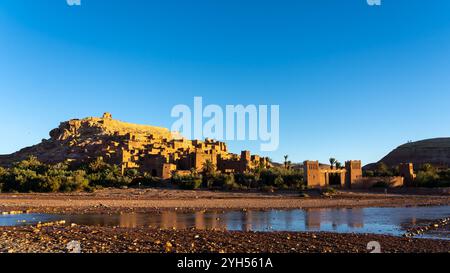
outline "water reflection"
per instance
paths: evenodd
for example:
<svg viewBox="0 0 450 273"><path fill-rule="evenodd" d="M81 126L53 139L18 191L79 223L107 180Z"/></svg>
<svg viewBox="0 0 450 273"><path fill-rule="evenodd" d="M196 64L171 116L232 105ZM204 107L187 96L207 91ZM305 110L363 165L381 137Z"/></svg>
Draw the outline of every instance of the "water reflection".
<svg viewBox="0 0 450 273"><path fill-rule="evenodd" d="M81 225L110 226L117 226L125 228L133 228L147 226L165 229L177 229L194 228L202 230L207 229L254 231L323 231L369 233L399 235L403 234L406 228L424 220L438 219L450 216L450 207L446 206L435 207L385 208L343 208L292 210L244 211L197 211L193 212L163 211L156 213L135 213L111 215L60 215L38 214L14 215L0 216L0 226L11 226L56 220L64 220L68 223L75 223ZM448 229L443 234L448 237L449 233Z"/></svg>
<svg viewBox="0 0 450 273"><path fill-rule="evenodd" d="M321 230L321 224L330 224L333 230L338 230L340 226L347 226L352 229L363 228L364 226L364 209L360 208L354 208L350 209L309 209L305 210L305 229L313 231L314 230Z"/></svg>

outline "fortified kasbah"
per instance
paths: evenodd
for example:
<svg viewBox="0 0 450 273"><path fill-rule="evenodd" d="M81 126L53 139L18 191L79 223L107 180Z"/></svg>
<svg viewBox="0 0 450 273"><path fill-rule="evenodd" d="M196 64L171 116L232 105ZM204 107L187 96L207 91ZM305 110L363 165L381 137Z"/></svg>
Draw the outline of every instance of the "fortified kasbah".
<svg viewBox="0 0 450 273"><path fill-rule="evenodd" d="M165 128L127 123L113 119L111 113L105 113L102 118L91 117L83 119L74 119L61 123L59 127L51 131L49 140L43 140L40 144L23 149L13 154L0 156L0 166L10 166L15 162L25 159L32 155L37 157L41 162L50 164L64 162L74 165L86 163L101 157L105 162L120 166L123 172L129 169L137 169L142 172L146 172L156 177L167 179L176 173L188 173L194 170L199 171L203 169L205 163L209 161L216 166L218 171L228 173L249 171L258 167L267 168L271 166L268 158L253 155L248 151L242 151L240 155L228 152L227 145L223 142L208 139L204 141L196 140L188 140L175 133L171 132Z"/></svg>
<svg viewBox="0 0 450 273"><path fill-rule="evenodd" d="M303 164L305 180L309 188L314 188L333 187L353 189L364 188L371 188L376 184L382 182L390 187L399 187L405 185L412 184L416 177L412 163L404 164L399 164L400 176L382 177L363 177L362 163L358 160L351 160L346 162L345 163L345 167L339 167L322 164L317 161L305 161Z"/></svg>

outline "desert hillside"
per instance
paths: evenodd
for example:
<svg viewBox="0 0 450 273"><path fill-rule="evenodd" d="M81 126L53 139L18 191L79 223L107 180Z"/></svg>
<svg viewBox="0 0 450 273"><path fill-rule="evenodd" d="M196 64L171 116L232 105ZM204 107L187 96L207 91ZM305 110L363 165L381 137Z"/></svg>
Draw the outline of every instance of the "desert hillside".
<svg viewBox="0 0 450 273"><path fill-rule="evenodd" d="M433 139L428 139L404 144L395 149L379 161L393 167L401 163L406 163L410 162L417 166L419 166L428 163L438 167L450 167L450 138L435 138ZM370 168L373 164L366 166L366 167Z"/></svg>
<svg viewBox="0 0 450 273"><path fill-rule="evenodd" d="M123 140L128 136L132 135L137 137L144 136L151 136L157 139L172 139L172 134L168 129L159 127L128 123L113 119L110 114L106 113L102 118L92 117L81 119L74 119L63 122L56 128L50 131L50 138L43 140L40 144L25 148L13 154L0 156L0 166L11 166L12 163L25 159L32 155L38 157L39 160L46 163L56 163L66 161L75 161L79 162L102 156L106 156L109 151L108 147L113 147L125 142Z"/></svg>

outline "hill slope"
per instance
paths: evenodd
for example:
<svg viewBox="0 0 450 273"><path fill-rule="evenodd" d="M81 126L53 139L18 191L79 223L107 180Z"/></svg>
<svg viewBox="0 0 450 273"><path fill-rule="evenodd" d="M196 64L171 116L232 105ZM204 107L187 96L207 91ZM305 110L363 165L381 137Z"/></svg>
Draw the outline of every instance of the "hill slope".
<svg viewBox="0 0 450 273"><path fill-rule="evenodd" d="M393 167L401 163L413 163L416 167L428 163L440 167L450 167L450 138L436 138L434 139L428 139L409 143L402 145L395 149L379 161ZM370 167L371 165L366 166Z"/></svg>
<svg viewBox="0 0 450 273"><path fill-rule="evenodd" d="M172 139L172 134L168 129L159 127L133 124L112 119L110 115L106 113L102 118L90 117L82 119L74 119L61 123L59 127L50 131L50 139L47 139L36 145L25 148L13 154L0 156L0 166L11 166L12 163L25 159L32 155L38 157L39 160L45 163L56 163L66 161L73 161L82 162L100 156L105 156L107 148L117 146L117 143L124 143L124 139L130 134L137 136L153 136L160 139Z"/></svg>

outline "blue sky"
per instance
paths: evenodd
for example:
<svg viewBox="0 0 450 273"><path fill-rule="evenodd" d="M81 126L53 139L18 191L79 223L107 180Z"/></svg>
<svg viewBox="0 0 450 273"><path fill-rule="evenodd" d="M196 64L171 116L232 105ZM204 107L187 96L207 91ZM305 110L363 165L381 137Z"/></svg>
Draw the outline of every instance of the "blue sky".
<svg viewBox="0 0 450 273"><path fill-rule="evenodd" d="M126 121L170 127L175 120L169 115L173 106L179 103L193 105L193 96L202 96L205 104L280 104L280 145L277 151L263 154L281 162L285 153L295 162L311 159L326 161L332 155L340 160L361 159L365 163L376 161L392 149L409 140L448 136L450 120L450 0L383 0L380 7L369 7L364 0L134 0L82 0L81 7L69 7L64 0L1 0L0 5L0 154L10 153L48 138L48 132L62 121L72 118L101 115L105 111L111 112L115 118ZM259 142L230 142L231 151L238 152L245 147L258 152Z"/></svg>

